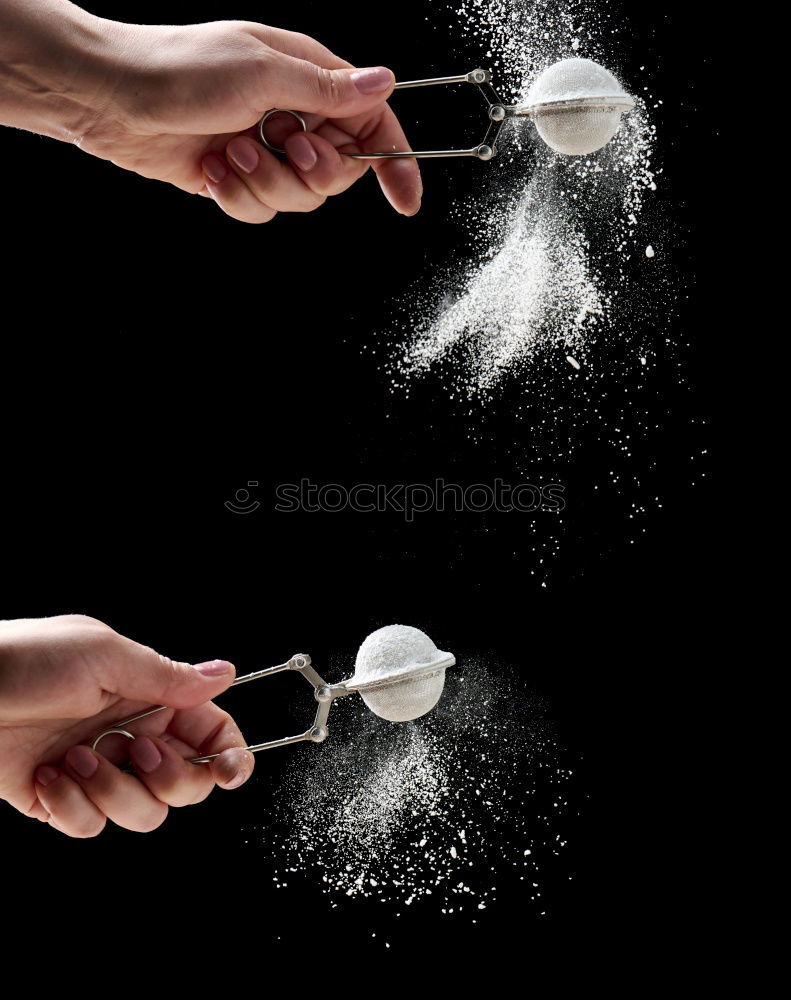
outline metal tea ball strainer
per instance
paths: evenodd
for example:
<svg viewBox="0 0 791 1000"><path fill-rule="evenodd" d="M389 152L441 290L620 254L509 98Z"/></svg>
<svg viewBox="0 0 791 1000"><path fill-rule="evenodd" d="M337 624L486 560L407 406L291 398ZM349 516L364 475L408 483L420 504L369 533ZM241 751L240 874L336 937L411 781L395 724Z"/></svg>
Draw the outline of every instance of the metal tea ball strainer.
<svg viewBox="0 0 791 1000"><path fill-rule="evenodd" d="M369 709L382 718L395 722L411 721L424 715L435 707L443 691L445 670L456 662L452 654L438 650L430 638L419 629L410 626L392 625L377 630L366 638L357 653L354 676L335 684L329 684L314 670L309 654L295 654L285 663L253 672L236 679L231 687L267 677L288 670L297 671L312 685L318 708L312 724L304 733L246 747L252 753L303 741L323 742L328 734L327 720L331 706L336 699L358 692ZM135 736L123 727L162 710L168 706L156 706L116 723L96 736L91 745L94 750L104 737L115 733L134 741ZM213 754L190 759L192 764L208 763L220 754Z"/></svg>

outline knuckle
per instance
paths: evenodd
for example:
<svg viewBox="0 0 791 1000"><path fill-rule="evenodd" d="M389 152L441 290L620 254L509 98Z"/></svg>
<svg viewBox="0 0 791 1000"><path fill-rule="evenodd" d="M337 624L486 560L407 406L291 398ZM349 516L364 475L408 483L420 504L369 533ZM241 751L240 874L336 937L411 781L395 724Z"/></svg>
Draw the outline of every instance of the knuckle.
<svg viewBox="0 0 791 1000"><path fill-rule="evenodd" d="M169 805L179 808L197 804L205 800L209 795L213 788L213 782L204 780L197 784L197 786L185 789L179 794L177 801L171 801Z"/></svg>
<svg viewBox="0 0 791 1000"><path fill-rule="evenodd" d="M161 826L168 814L168 807L165 803L161 803L161 808L153 808L130 824L128 828L134 832L144 833L151 832Z"/></svg>
<svg viewBox="0 0 791 1000"><path fill-rule="evenodd" d="M279 53L272 47L268 46L257 53L256 58L252 65L256 74L256 78L258 86L265 88L269 85L278 72L279 58Z"/></svg>
<svg viewBox="0 0 791 1000"><path fill-rule="evenodd" d="M328 195L319 195L317 194L314 199L305 205L300 211L307 213L315 210L321 207L327 201Z"/></svg>
<svg viewBox="0 0 791 1000"><path fill-rule="evenodd" d="M316 91L317 95L324 103L333 104L340 100L341 95L338 85L338 78L335 72L320 66L313 65L313 85Z"/></svg>
<svg viewBox="0 0 791 1000"><path fill-rule="evenodd" d="M182 790L175 788L167 792L159 791L157 793L166 804L171 808L181 808L193 804L195 800L193 795Z"/></svg>
<svg viewBox="0 0 791 1000"><path fill-rule="evenodd" d="M262 211L255 211L254 216L256 217L246 217L240 219L242 221L258 225L264 224L272 220L277 213L267 208L262 208Z"/></svg>
<svg viewBox="0 0 791 1000"><path fill-rule="evenodd" d="M261 211L255 210L246 212L231 205L221 206L221 211L230 218L240 222L251 224L262 224L270 221L277 213L261 205Z"/></svg>
<svg viewBox="0 0 791 1000"><path fill-rule="evenodd" d="M156 656L157 670L165 681L171 683L176 683L187 678L193 670L192 666L182 661L175 661L165 655L152 650L152 653Z"/></svg>
<svg viewBox="0 0 791 1000"><path fill-rule="evenodd" d="M150 657L153 670L165 686L165 697L167 698L171 690L171 686L177 682L179 678L179 671L183 666L165 655L160 653L151 647L140 644Z"/></svg>
<svg viewBox="0 0 791 1000"><path fill-rule="evenodd" d="M106 825L106 817L102 816L97 818L85 819L71 823L67 826L62 825L51 815L47 821L50 826L58 832L72 839L90 839L95 837L102 833Z"/></svg>
<svg viewBox="0 0 791 1000"><path fill-rule="evenodd" d="M213 784L209 783L206 787L198 790L193 797L190 804L197 804L204 801L211 793L213 789Z"/></svg>
<svg viewBox="0 0 791 1000"><path fill-rule="evenodd" d="M271 26L251 21L237 21L238 28L262 43L273 48L274 31Z"/></svg>
<svg viewBox="0 0 791 1000"><path fill-rule="evenodd" d="M202 746L202 750L209 746L214 746L218 740L224 740L229 734L236 737L236 726L233 718L228 711L219 708L215 706L217 710L217 721L210 734ZM205 752L222 752L222 750L211 751L206 749Z"/></svg>
<svg viewBox="0 0 791 1000"><path fill-rule="evenodd" d="M106 819L102 818L101 820L85 826L78 835L82 839L88 839L96 837L103 832L106 824Z"/></svg>
<svg viewBox="0 0 791 1000"><path fill-rule="evenodd" d="M97 619L87 615L81 614L69 614L65 615L55 616L52 620L60 623L67 624L80 625L90 627L99 627L104 630L109 630L109 627Z"/></svg>
<svg viewBox="0 0 791 1000"><path fill-rule="evenodd" d="M171 673L175 672L176 668L175 662L170 658L163 654L157 653L156 654L158 665L164 672Z"/></svg>

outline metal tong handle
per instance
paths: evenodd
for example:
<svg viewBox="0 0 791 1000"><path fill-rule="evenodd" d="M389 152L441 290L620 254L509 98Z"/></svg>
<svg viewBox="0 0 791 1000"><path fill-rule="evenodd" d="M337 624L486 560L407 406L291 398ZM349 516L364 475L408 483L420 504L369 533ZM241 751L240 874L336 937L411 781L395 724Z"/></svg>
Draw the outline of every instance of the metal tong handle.
<svg viewBox="0 0 791 1000"><path fill-rule="evenodd" d="M343 683L328 685L311 666L311 657L306 654L296 654L283 664L263 669L237 678L230 687L267 677L286 670L295 670L305 677L314 689L314 696L319 704L312 726L301 734L243 748L253 753L263 750L308 740L314 742L322 742L328 736L327 719L332 702L335 698L352 693L344 687ZM117 723L97 736L92 743L92 750L96 748L101 739L111 734L119 734L131 740L135 739L134 735L121 728L131 723L163 710L169 706L156 706ZM191 763L208 763L220 754L212 754L190 759Z"/></svg>
<svg viewBox="0 0 791 1000"><path fill-rule="evenodd" d="M410 158L475 157L481 160L490 160L496 153L496 140L505 118L513 116L514 109L503 104L491 84L491 72L481 69L476 69L468 73L460 75L408 81L395 84L394 90L469 82L478 88L487 102L490 123L483 140L477 146L467 149L413 151L405 152L396 151L365 154L342 154L351 158L372 160L403 157ZM260 119L258 129L262 143L273 152L284 153L283 149L270 143L265 136L264 127L267 120L278 111L290 114L300 123L303 131L307 131L306 123L298 112L276 108L270 110Z"/></svg>

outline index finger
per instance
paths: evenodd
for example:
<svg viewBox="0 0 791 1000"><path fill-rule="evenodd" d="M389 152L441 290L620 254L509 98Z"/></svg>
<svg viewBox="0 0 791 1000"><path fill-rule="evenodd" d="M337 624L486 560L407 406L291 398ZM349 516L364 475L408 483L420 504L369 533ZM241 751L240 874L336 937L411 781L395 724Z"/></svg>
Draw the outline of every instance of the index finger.
<svg viewBox="0 0 791 1000"><path fill-rule="evenodd" d="M199 766L209 766L215 782L223 788L236 787L249 777L254 767L254 755L245 749L247 743L232 715L210 702L195 708L176 711L168 727L168 731L179 740L197 750L196 756L219 755L208 764Z"/></svg>
<svg viewBox="0 0 791 1000"><path fill-rule="evenodd" d="M387 158L368 161L377 175L381 189L395 210L407 216L415 215L420 207L423 190L422 180L417 160L413 158ZM397 117L389 106L385 105L380 114L372 119L371 113L344 119L338 119L336 123L346 131L355 134L362 132L362 137L356 140L353 152L369 153L380 152L411 151L411 147Z"/></svg>

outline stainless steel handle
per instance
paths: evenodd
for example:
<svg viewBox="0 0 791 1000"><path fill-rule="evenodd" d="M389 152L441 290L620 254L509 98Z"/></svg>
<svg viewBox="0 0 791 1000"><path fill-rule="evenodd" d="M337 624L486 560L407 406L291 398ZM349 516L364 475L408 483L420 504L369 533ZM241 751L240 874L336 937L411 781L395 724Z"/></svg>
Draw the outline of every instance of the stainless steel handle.
<svg viewBox="0 0 791 1000"><path fill-rule="evenodd" d="M429 78L395 83L395 90L461 83L469 83L478 87L488 105L489 125L482 141L476 146L465 149L382 152L365 154L342 154L351 158L367 160L394 158L448 158L473 157L486 161L497 155L496 140L503 123L509 117L513 117L513 109L503 104L491 84L491 72L481 69L476 69L465 74L435 78ZM303 131L307 130L305 122L299 112L283 109L271 109L259 120L258 131L262 143L273 152L284 153L283 149L273 145L267 140L264 130L265 123L275 112L280 111L290 114L301 124Z"/></svg>
<svg viewBox="0 0 791 1000"><path fill-rule="evenodd" d="M313 723L306 731L300 734L245 747L244 749L254 753L259 751L303 741L322 742L328 736L327 719L331 705L335 698L354 693L345 688L343 683L332 685L327 684L312 666L310 656L306 654L294 654L289 660L282 664L257 671L237 678L230 687L261 679L288 670L296 670L310 683L314 690L314 697L319 703ZM91 745L94 750L102 739L111 734L118 734L134 741L135 736L122 728L140 719L163 710L169 706L156 706L121 721L97 735ZM190 759L191 763L208 763L220 754L212 754Z"/></svg>

